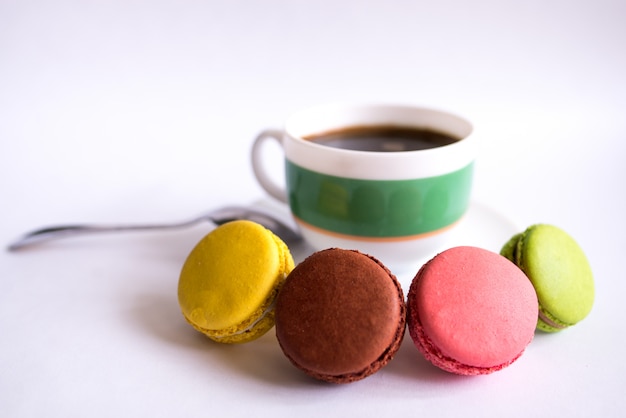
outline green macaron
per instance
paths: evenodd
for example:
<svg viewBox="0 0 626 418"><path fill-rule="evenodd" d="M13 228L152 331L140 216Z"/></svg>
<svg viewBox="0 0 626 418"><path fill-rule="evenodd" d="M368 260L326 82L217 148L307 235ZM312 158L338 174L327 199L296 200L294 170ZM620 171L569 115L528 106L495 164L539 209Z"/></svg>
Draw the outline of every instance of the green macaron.
<svg viewBox="0 0 626 418"><path fill-rule="evenodd" d="M531 281L536 291L539 303L537 329L548 332L558 332L583 320L592 309L595 294L593 275L587 257L579 245L569 234L557 227L545 224L537 224L514 236L502 247L501 254L516 264Z"/></svg>

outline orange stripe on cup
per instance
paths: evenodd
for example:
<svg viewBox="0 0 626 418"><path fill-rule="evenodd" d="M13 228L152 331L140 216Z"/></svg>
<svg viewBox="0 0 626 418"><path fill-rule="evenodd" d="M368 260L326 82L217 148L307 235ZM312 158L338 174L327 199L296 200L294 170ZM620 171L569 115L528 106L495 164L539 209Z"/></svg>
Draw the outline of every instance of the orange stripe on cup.
<svg viewBox="0 0 626 418"><path fill-rule="evenodd" d="M417 240L439 235L451 229L459 223L463 218L463 217L451 224L436 230L423 233L404 236L382 237L376 237L352 235L335 232L318 227L304 221L297 216L293 215L299 225L320 234L337 238L356 241L369 242L400 242Z"/></svg>

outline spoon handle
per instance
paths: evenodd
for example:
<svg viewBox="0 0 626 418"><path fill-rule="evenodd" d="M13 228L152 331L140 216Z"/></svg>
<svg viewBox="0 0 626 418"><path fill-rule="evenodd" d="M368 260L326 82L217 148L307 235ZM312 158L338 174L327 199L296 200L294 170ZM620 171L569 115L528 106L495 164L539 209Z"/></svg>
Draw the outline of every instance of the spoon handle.
<svg viewBox="0 0 626 418"><path fill-rule="evenodd" d="M118 232L129 231L144 231L162 229L172 229L190 226L205 219L199 218L183 222L167 224L107 225L62 225L42 228L29 232L11 244L7 247L8 251L16 251L26 247L54 239L98 233Z"/></svg>
<svg viewBox="0 0 626 418"><path fill-rule="evenodd" d="M51 226L35 230L26 234L7 247L7 251L16 251L29 246L59 238L97 233L131 231L142 231L162 229L175 229L188 227L204 221L210 222L217 226L232 221L240 219L256 222L271 230L285 241L291 243L299 243L302 238L299 232L268 212L247 207L229 206L210 211L191 219L179 222L156 224L132 224L110 225L84 224Z"/></svg>

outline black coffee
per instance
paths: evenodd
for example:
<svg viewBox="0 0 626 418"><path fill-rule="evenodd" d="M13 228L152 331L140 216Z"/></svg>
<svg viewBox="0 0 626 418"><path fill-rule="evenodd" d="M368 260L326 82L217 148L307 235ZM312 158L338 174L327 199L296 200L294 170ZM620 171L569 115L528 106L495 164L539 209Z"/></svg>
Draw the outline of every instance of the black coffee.
<svg viewBox="0 0 626 418"><path fill-rule="evenodd" d="M419 128L395 126L358 126L306 136L305 139L327 146L350 150L384 152L394 152L422 150L448 145L458 141L458 138L438 132Z"/></svg>

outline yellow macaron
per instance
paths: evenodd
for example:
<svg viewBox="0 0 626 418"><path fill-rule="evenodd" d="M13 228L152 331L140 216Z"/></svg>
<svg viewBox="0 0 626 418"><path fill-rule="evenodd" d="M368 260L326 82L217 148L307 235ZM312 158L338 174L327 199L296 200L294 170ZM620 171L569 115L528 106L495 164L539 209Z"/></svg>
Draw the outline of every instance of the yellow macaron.
<svg viewBox="0 0 626 418"><path fill-rule="evenodd" d="M274 304L279 291L287 276L294 267L294 261L286 244L276 235L261 225L248 220L237 220L222 225L213 230L201 240L191 251L182 268L178 285L178 299L184 317L194 328L219 343L244 343L258 338L274 326Z"/></svg>

